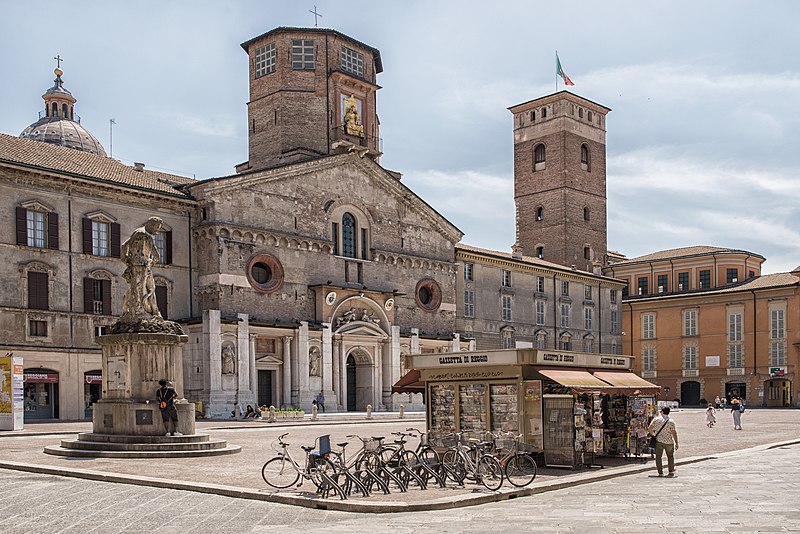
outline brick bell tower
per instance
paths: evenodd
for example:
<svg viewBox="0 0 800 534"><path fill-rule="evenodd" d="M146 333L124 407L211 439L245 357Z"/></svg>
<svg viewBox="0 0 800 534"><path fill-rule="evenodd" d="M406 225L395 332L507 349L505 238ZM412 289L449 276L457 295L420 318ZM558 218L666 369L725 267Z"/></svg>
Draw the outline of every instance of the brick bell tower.
<svg viewBox="0 0 800 534"><path fill-rule="evenodd" d="M241 44L249 57L249 89L248 116L249 160L236 166L237 173L307 160L345 151L355 151L364 156L378 159L382 150L376 109L377 75L382 72L382 60L378 50L334 30L318 28L301 28L279 27Z"/></svg>
<svg viewBox="0 0 800 534"><path fill-rule="evenodd" d="M514 120L514 189L516 212L516 246L524 255L539 257L548 261L590 272L599 272L599 266L606 264L607 246L606 193L606 148L605 121L609 108L566 91L559 92L510 107Z"/></svg>

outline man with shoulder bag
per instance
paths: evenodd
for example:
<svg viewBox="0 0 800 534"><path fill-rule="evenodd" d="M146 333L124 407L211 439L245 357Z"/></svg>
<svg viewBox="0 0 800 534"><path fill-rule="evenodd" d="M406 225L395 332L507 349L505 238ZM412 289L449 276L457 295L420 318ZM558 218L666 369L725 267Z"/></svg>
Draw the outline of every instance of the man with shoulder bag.
<svg viewBox="0 0 800 534"><path fill-rule="evenodd" d="M664 476L663 471L663 453L666 452L668 463L668 472L667 477L675 477L674 451L679 448L677 432L675 424L669 417L670 408L665 406L661 410L661 415L653 419L648 427L648 431L652 437L650 443L655 452L656 465L659 477Z"/></svg>

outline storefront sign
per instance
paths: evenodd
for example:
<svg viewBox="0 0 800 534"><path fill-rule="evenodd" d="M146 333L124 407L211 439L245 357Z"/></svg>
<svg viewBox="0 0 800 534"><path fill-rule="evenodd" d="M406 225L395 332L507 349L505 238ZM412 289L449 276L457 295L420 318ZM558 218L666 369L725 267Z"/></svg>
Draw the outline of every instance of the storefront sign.
<svg viewBox="0 0 800 534"><path fill-rule="evenodd" d="M463 380L481 380L519 377L520 372L518 367L507 367L481 368L471 369L462 367L455 369L429 369L421 371L421 380L437 382L440 381Z"/></svg>
<svg viewBox="0 0 800 534"><path fill-rule="evenodd" d="M785 367L770 367L769 372L770 376L785 376L787 368Z"/></svg>
<svg viewBox="0 0 800 534"><path fill-rule="evenodd" d="M630 369L630 357L624 356L596 354L573 352L561 352L541 350L536 350L535 362L541 364L583 367Z"/></svg>
<svg viewBox="0 0 800 534"><path fill-rule="evenodd" d="M29 383L59 383L59 377L58 373L36 372L28 371L24 373L24 382Z"/></svg>
<svg viewBox="0 0 800 534"><path fill-rule="evenodd" d="M23 358L9 354L0 358L0 430L22 430L24 413L23 372Z"/></svg>
<svg viewBox="0 0 800 534"><path fill-rule="evenodd" d="M414 355L410 356L412 367L417 369L468 366L478 365L479 366L490 366L514 364L518 363L516 350L507 350L505 351L465 352L457 353L435 354L428 354Z"/></svg>
<svg viewBox="0 0 800 534"><path fill-rule="evenodd" d="M85 383L88 384L102 384L102 375L95 375L85 374Z"/></svg>

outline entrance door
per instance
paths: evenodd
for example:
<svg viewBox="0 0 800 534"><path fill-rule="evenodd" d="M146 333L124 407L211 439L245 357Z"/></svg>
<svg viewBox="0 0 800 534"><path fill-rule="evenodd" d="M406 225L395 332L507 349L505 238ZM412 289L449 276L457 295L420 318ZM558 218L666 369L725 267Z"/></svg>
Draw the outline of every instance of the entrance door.
<svg viewBox="0 0 800 534"><path fill-rule="evenodd" d="M258 383L257 400L258 406L269 406L273 405L272 380L274 371L268 370L258 370Z"/></svg>
<svg viewBox="0 0 800 534"><path fill-rule="evenodd" d="M686 406L696 406L700 404L700 383L695 381L688 381L681 384L681 405Z"/></svg>
<svg viewBox="0 0 800 534"><path fill-rule="evenodd" d="M727 382L726 385L726 398L728 402L735 397L742 399L746 399L746 383L738 382Z"/></svg>
<svg viewBox="0 0 800 534"><path fill-rule="evenodd" d="M347 357L346 365L347 381L347 388L346 411L357 411L357 396L356 363L352 354Z"/></svg>
<svg viewBox="0 0 800 534"><path fill-rule="evenodd" d="M84 399L85 409L84 414L85 418L91 420L92 418L93 406L102 396L102 369L84 372Z"/></svg>
<svg viewBox="0 0 800 534"><path fill-rule="evenodd" d="M59 375L57 371L46 369L25 369L24 374L24 420L59 419Z"/></svg>
<svg viewBox="0 0 800 534"><path fill-rule="evenodd" d="M765 388L767 395L767 406L772 407L791 406L791 382L786 379L774 379L766 382L765 384Z"/></svg>

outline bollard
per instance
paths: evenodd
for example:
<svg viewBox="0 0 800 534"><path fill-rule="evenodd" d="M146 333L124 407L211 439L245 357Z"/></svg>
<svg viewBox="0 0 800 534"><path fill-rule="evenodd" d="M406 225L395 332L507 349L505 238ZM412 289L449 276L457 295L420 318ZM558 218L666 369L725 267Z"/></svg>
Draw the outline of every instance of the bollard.
<svg viewBox="0 0 800 534"><path fill-rule="evenodd" d="M316 422L318 413L318 408L317 404L313 404L312 406L311 413L311 420Z"/></svg>
<svg viewBox="0 0 800 534"><path fill-rule="evenodd" d="M368 420L372 418L372 409L373 409L371 404L368 404L366 410L366 417Z"/></svg>
<svg viewBox="0 0 800 534"><path fill-rule="evenodd" d="M404 404L401 403L399 407L399 418L402 419L404 418Z"/></svg>
<svg viewBox="0 0 800 534"><path fill-rule="evenodd" d="M276 410L273 404L269 408L269 413L268 422L275 422L276 418Z"/></svg>

